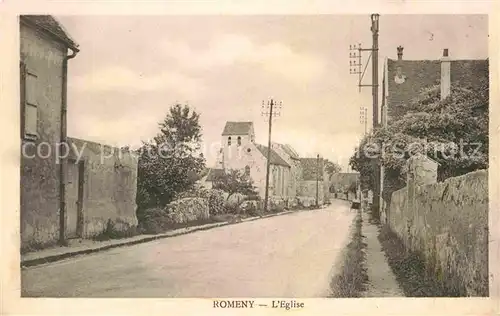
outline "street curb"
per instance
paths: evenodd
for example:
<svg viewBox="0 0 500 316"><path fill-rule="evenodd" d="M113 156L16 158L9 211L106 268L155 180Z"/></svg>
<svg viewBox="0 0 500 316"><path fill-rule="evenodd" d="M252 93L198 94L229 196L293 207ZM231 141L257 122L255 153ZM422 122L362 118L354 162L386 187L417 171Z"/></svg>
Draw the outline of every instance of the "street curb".
<svg viewBox="0 0 500 316"><path fill-rule="evenodd" d="M88 249L73 251L69 251L65 253L39 258L20 261L21 269L63 260L68 258L107 250L120 247L129 246L161 239L178 236L219 227L253 221L260 219L278 216L293 213L298 211L288 211L275 214L270 214L260 217L261 216L247 218L238 222L224 222L211 224L207 224L203 226L195 226L186 228L185 230L173 233L167 233L150 236L150 237L108 245Z"/></svg>

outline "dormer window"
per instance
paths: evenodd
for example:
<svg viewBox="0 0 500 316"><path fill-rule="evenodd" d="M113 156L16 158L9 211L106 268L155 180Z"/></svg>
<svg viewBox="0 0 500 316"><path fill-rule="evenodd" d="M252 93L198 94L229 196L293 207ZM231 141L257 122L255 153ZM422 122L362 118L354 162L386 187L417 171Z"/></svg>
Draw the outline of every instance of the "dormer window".
<svg viewBox="0 0 500 316"><path fill-rule="evenodd" d="M240 146L241 146L241 136L238 136L237 141L237 145Z"/></svg>
<svg viewBox="0 0 500 316"><path fill-rule="evenodd" d="M228 140L228 146L231 146L231 138L229 135Z"/></svg>

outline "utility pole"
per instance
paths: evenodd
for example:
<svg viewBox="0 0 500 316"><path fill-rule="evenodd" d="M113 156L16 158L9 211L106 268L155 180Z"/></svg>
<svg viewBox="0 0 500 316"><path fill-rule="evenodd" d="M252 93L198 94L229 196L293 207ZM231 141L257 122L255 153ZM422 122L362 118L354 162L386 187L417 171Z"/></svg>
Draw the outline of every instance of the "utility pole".
<svg viewBox="0 0 500 316"><path fill-rule="evenodd" d="M361 43L352 45L349 46L350 52L349 56L351 60L350 63L350 74L358 75L358 85L360 93L362 87L372 87L373 107L373 128L378 127L378 54L378 43L379 21L379 14L372 14L371 17L372 24L371 28L373 40L372 48L362 48ZM370 60L372 64L372 80L371 84L363 84L362 81ZM363 63L362 62L362 52L371 52L362 72Z"/></svg>
<svg viewBox="0 0 500 316"><path fill-rule="evenodd" d="M273 117L276 117L280 115L280 111L282 107L282 100L278 104L272 97L266 104L262 100L262 115L269 119L268 130L268 141L267 156L266 175L266 179L264 208L264 212L268 212L269 192L270 163L271 151L271 147L272 121Z"/></svg>
<svg viewBox="0 0 500 316"><path fill-rule="evenodd" d="M361 44L355 45L350 45L350 74L357 74L359 79L358 83L359 91L361 91L361 87L372 87L373 109L373 116L372 127L374 131L379 127L378 118L378 50L379 20L380 14L371 14L371 21L372 43L372 48L366 49L362 49ZM380 164L378 160L374 160L375 174L373 196L373 209L378 213L380 212L381 170ZM362 84L363 78L370 59L371 59L372 69L372 80L371 84ZM363 71L361 71L362 67L361 56L364 51L369 51L370 53L366 64Z"/></svg>
<svg viewBox="0 0 500 316"><path fill-rule="evenodd" d="M317 157L317 161L316 182L316 207L319 207L319 184L320 166L320 156L318 153Z"/></svg>

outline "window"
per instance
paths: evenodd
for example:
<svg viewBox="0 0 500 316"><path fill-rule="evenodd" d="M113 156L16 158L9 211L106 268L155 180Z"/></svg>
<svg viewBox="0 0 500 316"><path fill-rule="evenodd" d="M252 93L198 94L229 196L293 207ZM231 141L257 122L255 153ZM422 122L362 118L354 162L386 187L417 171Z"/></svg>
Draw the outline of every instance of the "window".
<svg viewBox="0 0 500 316"><path fill-rule="evenodd" d="M228 140L228 146L231 146L231 138L229 135Z"/></svg>
<svg viewBox="0 0 500 316"><path fill-rule="evenodd" d="M238 136L237 141L237 145L240 146L241 146L241 138L242 137Z"/></svg>
<svg viewBox="0 0 500 316"><path fill-rule="evenodd" d="M21 100L21 137L27 139L34 139L38 136L37 131L38 113L36 93L37 91L37 76L33 73L27 70L25 64L21 62L20 71L21 82L20 84L21 92L20 90Z"/></svg>

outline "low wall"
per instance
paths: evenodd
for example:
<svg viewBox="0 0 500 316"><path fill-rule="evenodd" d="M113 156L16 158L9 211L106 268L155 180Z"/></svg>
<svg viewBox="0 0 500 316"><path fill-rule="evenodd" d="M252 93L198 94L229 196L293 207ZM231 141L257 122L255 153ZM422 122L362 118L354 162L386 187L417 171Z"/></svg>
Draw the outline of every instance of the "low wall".
<svg viewBox="0 0 500 316"><path fill-rule="evenodd" d="M417 251L424 255L428 272L435 275L449 290L469 296L488 296L488 176L486 170L481 170L458 177L448 179L444 182L418 186L410 185L392 194L391 202L387 214L387 222L390 227L404 242L408 250Z"/></svg>
<svg viewBox="0 0 500 316"><path fill-rule="evenodd" d="M113 222L117 230L125 230L138 224L136 213L137 167L137 161L131 154L113 147L106 146L96 143L73 138L69 138L71 153L70 158L84 160L83 207L83 237L89 237L97 235L105 230L109 219Z"/></svg>

